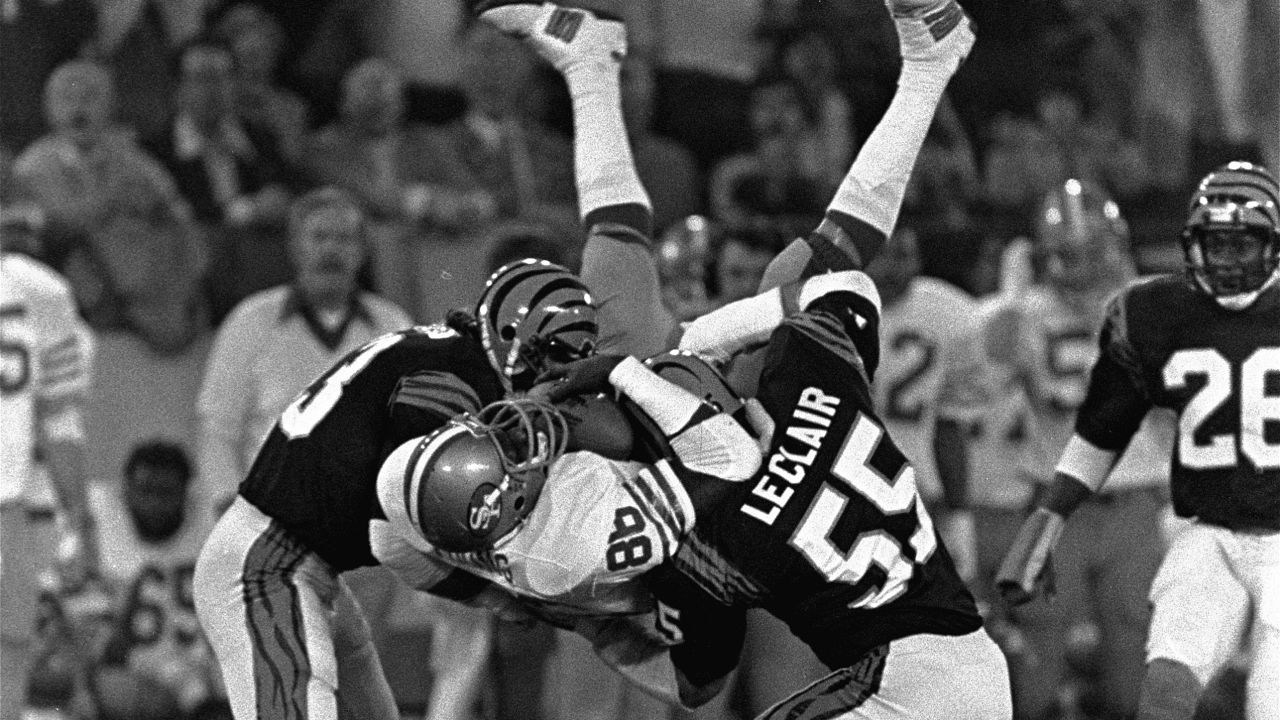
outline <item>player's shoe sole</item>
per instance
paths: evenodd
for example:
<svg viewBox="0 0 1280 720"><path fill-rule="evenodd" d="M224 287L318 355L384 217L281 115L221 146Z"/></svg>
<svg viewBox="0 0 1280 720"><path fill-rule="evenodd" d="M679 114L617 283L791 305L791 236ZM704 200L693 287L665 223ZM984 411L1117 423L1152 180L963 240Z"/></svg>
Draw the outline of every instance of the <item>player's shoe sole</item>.
<svg viewBox="0 0 1280 720"><path fill-rule="evenodd" d="M619 63L626 56L626 27L619 21L602 18L587 10L561 7L552 3L540 4L503 2L499 0L485 0L479 17L505 33L524 40L541 56L563 72L578 64L591 63Z"/></svg>
<svg viewBox="0 0 1280 720"><path fill-rule="evenodd" d="M955 0L928 0L924 2L917 0L888 0L889 6L898 30L902 55L907 61L931 61L952 58L962 61L969 53L975 40L972 22Z"/></svg>

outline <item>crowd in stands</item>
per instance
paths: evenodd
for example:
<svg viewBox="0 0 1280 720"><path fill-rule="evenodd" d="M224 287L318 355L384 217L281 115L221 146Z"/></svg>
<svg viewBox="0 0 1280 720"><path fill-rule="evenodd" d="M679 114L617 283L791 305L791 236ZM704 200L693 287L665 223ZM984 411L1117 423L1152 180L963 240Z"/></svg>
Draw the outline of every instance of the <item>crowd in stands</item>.
<svg viewBox="0 0 1280 720"><path fill-rule="evenodd" d="M190 478L190 514L212 518L253 455L253 440L229 434L261 431L305 384L346 351L405 322L429 323L473 302L487 273L507 256L539 255L574 265L582 240L576 217L568 94L559 76L515 41L469 20L460 0L5 0L0 3L0 205L4 249L24 246L67 278L97 345L89 413L90 479L116 489L148 461ZM1272 0L967 0L980 40L952 85L921 153L901 218L918 236L923 270L978 296L997 290L1002 250L1030 230L1034 204L1069 176L1093 181L1117 200L1131 226L1133 248L1141 271L1174 269L1185 198L1196 178L1224 161L1245 157L1280 168L1280 6ZM626 17L634 48L623 70L624 107L638 171L653 200L659 259L670 303L686 318L751 293L767 261L796 233L815 226L856 151L889 103L900 62L893 28L877 0L656 0L642 4L604 0L599 4ZM363 288L358 307L296 309L289 294L307 283L306 249L296 244L296 202L321 188L340 213L348 201L368 220L367 242L339 280ZM412 640L428 637L404 607L416 603L374 573L358 589L384 646L400 648L383 662L406 708L427 704ZM247 358L258 337L290 342L285 332L251 326L287 320L332 340L305 358L286 349ZM49 666L35 700L60 697ZM234 395L261 391L251 407Z"/></svg>

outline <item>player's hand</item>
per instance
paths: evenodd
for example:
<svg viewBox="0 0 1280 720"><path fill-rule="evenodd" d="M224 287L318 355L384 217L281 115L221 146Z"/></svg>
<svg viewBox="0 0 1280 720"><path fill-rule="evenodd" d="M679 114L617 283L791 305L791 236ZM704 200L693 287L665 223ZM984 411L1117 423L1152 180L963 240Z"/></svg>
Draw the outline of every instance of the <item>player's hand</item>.
<svg viewBox="0 0 1280 720"><path fill-rule="evenodd" d="M996 580L997 589L1006 603L1014 607L1024 604L1041 595L1051 596L1055 588L1055 579L1050 558L1050 554L1061 534L1065 521L1061 516L1043 508L1037 508L1025 521L997 571Z"/></svg>
<svg viewBox="0 0 1280 720"><path fill-rule="evenodd" d="M572 396L610 391L609 375L628 355L598 354L591 357L569 363L549 362L547 368L536 378L535 384L552 383L545 391L545 397L553 403Z"/></svg>
<svg viewBox="0 0 1280 720"><path fill-rule="evenodd" d="M80 588L91 580L100 577L99 553L96 532L90 524L86 526L67 530L62 537L56 552L56 566L63 585L69 588Z"/></svg>

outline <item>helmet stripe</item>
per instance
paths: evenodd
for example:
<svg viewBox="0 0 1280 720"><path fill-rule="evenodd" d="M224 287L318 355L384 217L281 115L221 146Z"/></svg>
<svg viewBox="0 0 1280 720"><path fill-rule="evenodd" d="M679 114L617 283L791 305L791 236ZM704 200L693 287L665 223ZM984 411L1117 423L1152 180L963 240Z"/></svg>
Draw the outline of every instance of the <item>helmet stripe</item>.
<svg viewBox="0 0 1280 720"><path fill-rule="evenodd" d="M552 266L522 266L514 269L502 277L494 278L492 296L487 306L489 324L494 324L507 296L528 279L538 276L560 272L559 268Z"/></svg>

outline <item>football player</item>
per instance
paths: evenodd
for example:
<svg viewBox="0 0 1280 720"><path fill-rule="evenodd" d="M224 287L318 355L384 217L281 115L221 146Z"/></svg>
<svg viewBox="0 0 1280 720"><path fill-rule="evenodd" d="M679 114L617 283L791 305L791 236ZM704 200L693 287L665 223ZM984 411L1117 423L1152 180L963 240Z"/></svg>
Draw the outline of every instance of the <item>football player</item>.
<svg viewBox="0 0 1280 720"><path fill-rule="evenodd" d="M24 255L6 251L0 257L0 424L0 588L3 619L0 626L0 719L15 720L21 716L31 655L41 569L35 558L47 555L34 547L27 506L37 454L42 458L67 528L64 579L75 586L98 572L96 533L86 498L83 405L89 382L91 342L65 280L44 265Z"/></svg>
<svg viewBox="0 0 1280 720"><path fill-rule="evenodd" d="M982 452L1013 450L1023 455L1003 462L1002 474L1016 466L1034 484L1028 493L1041 493L1052 477L1052 461L1067 444L1075 411L1085 397L1089 366L1097 356L1096 334L1107 298L1133 280L1136 274L1128 250L1129 231L1116 203L1094 183L1070 179L1045 195L1036 211L1030 257L1040 276L1023 292L1009 292L983 305L983 345L993 367L986 370L990 380L1012 379L1018 388L1016 396L1027 401L1023 414L1008 419L1026 423L999 428L1000 414L1008 411L1008 394L992 387L993 405ZM1062 544L1057 557L1060 596L1009 609L1009 618L1027 643L1027 650L1012 665L1019 717L1040 718L1057 712L1061 687L1068 678L1067 646L1074 627L1096 627L1100 635L1101 697L1108 713L1126 717L1135 711L1142 672L1148 590L1164 549L1160 529L1166 503L1162 492L1167 476L1167 457L1173 433L1172 417L1159 410L1151 415L1128 448L1112 485L1091 500ZM985 537L983 544L1002 558L1021 520L987 513L994 521L985 534L1004 532L1004 537ZM1013 488L991 489L992 477L975 479L987 500L1013 496ZM1000 560L988 557L983 564L996 565Z"/></svg>
<svg viewBox="0 0 1280 720"><path fill-rule="evenodd" d="M205 543L195 571L196 611L221 667L232 709L237 718L334 718L340 703L365 718L397 718L398 712L376 656L368 628L340 574L376 562L369 548L368 525L373 513L377 471L385 457L403 441L436 429L452 416L496 400L509 391L527 389L548 358L563 361L592 352L596 339L595 305L579 277L547 261L525 260L504 266L489 279L472 318L461 312L452 316L452 324L412 328L382 336L349 354L304 390L282 414L265 441L238 494Z"/></svg>
<svg viewBox="0 0 1280 720"><path fill-rule="evenodd" d="M1075 419L1074 431L1058 462L1052 486L1022 528L1000 571L1001 589L1016 602L1040 593L1069 514L1105 488L1151 407L1171 408L1178 416L1176 445L1172 451L1171 483L1175 512L1195 521L1176 535L1149 591L1152 610L1138 717L1144 720L1190 718L1202 688L1248 636L1252 638L1253 667L1248 683L1247 716L1252 720L1280 717L1280 480L1280 444L1277 440L1276 380L1280 374L1280 187L1267 169L1246 162L1232 162L1208 174L1193 193L1182 239L1187 274L1166 276L1133 285L1114 297L1107 306L1086 394Z"/></svg>
<svg viewBox="0 0 1280 720"><path fill-rule="evenodd" d="M172 692L185 712L221 699L222 688L212 656L196 618L192 581L196 560L212 523L190 498L192 467L182 447L162 442L141 443L129 455L120 486L92 488L90 495L102 540L103 569L105 585L118 593L116 633L106 662L149 677Z"/></svg>
<svg viewBox="0 0 1280 720"><path fill-rule="evenodd" d="M894 226L910 169L942 91L973 42L968 21L955 3L895 2L893 7L905 61L901 87L883 122L859 155L817 231L791 245L771 266L763 294L734 303L691 324L681 344L726 359L742 348L765 343L791 310L808 309L775 337L776 355L796 356L771 363L770 380L777 380L774 422L788 430L773 433L774 443L805 443L808 447L774 446L777 476L725 487L755 512L733 513L734 505L709 503L697 521L712 523L712 544L681 545L689 560L676 574L745 595L733 597L681 587L675 595L692 603L714 602L706 627L722 628L724 618L737 616L715 600L739 606L762 603L795 624L827 663L845 669L806 692L798 704L824 713L836 708L882 718L895 702L936 714L965 708L976 717L1008 717L1007 671L998 650L984 633L972 601L933 534L932 525L915 492L914 472L882 434L870 409L869 380L878 360L878 299L871 281L857 269L876 252ZM588 36L602 25L592 15L551 6L503 5L481 15L527 37L569 76L577 113L579 96L571 73L588 64L562 60L579 37ZM717 662L703 665L697 652L683 669L694 679L684 696L692 705L705 699L737 661L734 635L697 644ZM832 530L860 520L868 527L856 552L848 556L826 539ZM832 385L797 387L794 359ZM910 636L883 673L884 643ZM831 615L810 613L805 597L833 602ZM863 673L872 680L865 693L841 692ZM821 459L823 472L806 473L817 456L817 445L831 448ZM882 612L863 612L845 607L850 603L893 607ZM406 480L423 485L418 473L401 474L401 496ZM865 465L891 465L888 480ZM835 416L843 428L824 443ZM858 509L842 516L841 506L856 499ZM746 535L728 527L744 517ZM793 529L803 541L798 546L788 541ZM853 539L842 531L839 542L847 548ZM863 651L875 647L863 669ZM596 144L612 148L606 135ZM543 534L548 547L558 538ZM799 497L782 516L782 506ZM817 274L801 284L794 279ZM785 577L772 573L785 566Z"/></svg>

